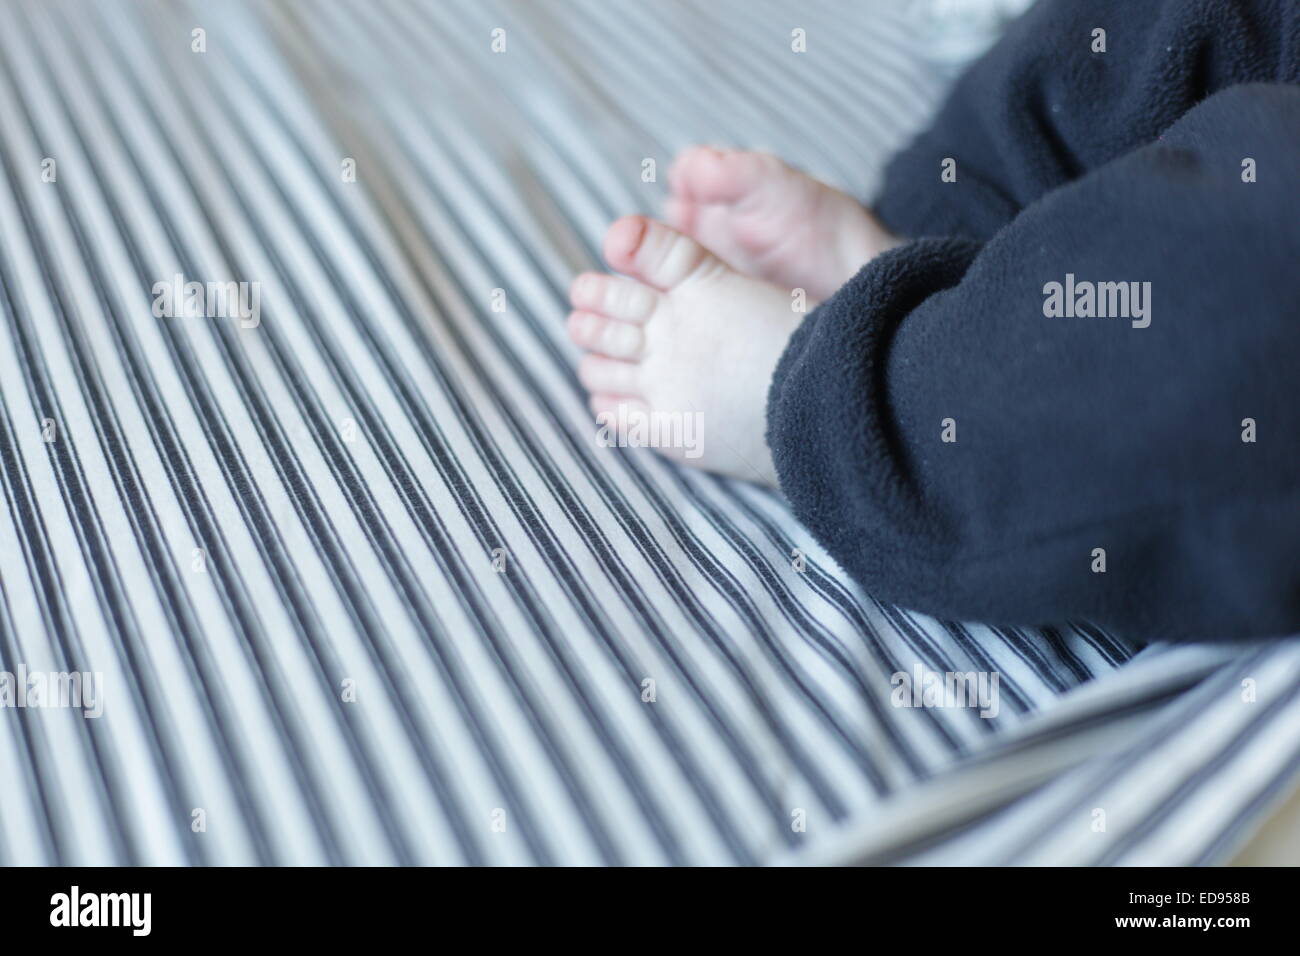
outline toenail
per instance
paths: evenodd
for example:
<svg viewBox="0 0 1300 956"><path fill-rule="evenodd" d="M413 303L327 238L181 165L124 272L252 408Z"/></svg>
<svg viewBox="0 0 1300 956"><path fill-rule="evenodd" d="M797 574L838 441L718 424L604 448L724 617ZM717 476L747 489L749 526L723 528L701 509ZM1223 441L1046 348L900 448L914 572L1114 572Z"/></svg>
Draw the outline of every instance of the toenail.
<svg viewBox="0 0 1300 956"><path fill-rule="evenodd" d="M627 252L630 254L635 253L641 245L646 233L648 225L648 221L643 217L639 217L635 219L636 227L627 246Z"/></svg>

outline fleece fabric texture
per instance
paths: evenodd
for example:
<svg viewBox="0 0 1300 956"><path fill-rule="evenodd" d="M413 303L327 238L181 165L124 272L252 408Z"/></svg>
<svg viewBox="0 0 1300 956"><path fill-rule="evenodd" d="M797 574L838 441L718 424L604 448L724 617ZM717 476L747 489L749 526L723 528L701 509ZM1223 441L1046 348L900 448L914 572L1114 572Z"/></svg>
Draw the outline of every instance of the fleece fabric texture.
<svg viewBox="0 0 1300 956"><path fill-rule="evenodd" d="M1300 631L1300 90L1277 82L1230 86L1191 107L1209 84L1252 75L1283 46L1294 64L1295 15L1274 4L1180 3L1093 3L1106 17L1080 17L1073 3L1036 11L966 77L937 124L895 166L890 181L916 208L887 195L895 228L910 215L917 230L948 235L912 241L875 260L805 320L779 363L769 396L768 435L784 490L798 515L845 568L880 598L940 616L1014 625L1087 619L1139 640L1272 637ZM1049 284L1074 283L1080 313L1088 283L1137 283L1147 316L1046 315ZM1109 24L1108 87L1111 109L1068 93L1077 75L1099 75L1089 53L1066 53L1059 34L1095 21ZM972 134L974 164L959 153L957 184L943 183L927 145L955 136L955 128ZM1195 55L1166 53L1175 37L1200 38ZM1025 30L1028 22L1056 28L1044 37ZM1262 44L1259 58L1248 55L1245 36ZM1112 286L1110 311L1122 304Z"/></svg>
<svg viewBox="0 0 1300 956"><path fill-rule="evenodd" d="M1300 2L1289 0L1042 0L1012 24L999 42L960 78L933 124L889 165L876 214L899 236L960 235L986 240L1042 195L1154 140L1200 101L1228 87L1245 83L1300 83ZM940 165L947 159L956 160L957 181L940 184Z"/></svg>

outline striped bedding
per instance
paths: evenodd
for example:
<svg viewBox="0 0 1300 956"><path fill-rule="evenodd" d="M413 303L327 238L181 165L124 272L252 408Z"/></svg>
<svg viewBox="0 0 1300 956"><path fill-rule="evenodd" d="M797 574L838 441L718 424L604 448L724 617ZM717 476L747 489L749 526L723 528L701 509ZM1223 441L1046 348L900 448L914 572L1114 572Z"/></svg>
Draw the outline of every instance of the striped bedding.
<svg viewBox="0 0 1300 956"><path fill-rule="evenodd" d="M928 20L907 3L567 0L214 2L7 0L0 10L0 673L100 674L102 716L67 707L0 707L0 862L7 864L337 864L1192 863L1224 860L1300 771L1300 643L1182 648L1131 645L1086 625L1026 630L939 621L872 601L829 561L773 493L678 469L647 452L598 446L561 329L568 278L595 265L602 227L618 213L656 210L672 153L695 141L767 146L826 179L870 197L886 159L928 116L952 71L926 56ZM998 708L898 706L895 674L997 673ZM175 282L257 290L201 315L159 313L159 290Z"/></svg>

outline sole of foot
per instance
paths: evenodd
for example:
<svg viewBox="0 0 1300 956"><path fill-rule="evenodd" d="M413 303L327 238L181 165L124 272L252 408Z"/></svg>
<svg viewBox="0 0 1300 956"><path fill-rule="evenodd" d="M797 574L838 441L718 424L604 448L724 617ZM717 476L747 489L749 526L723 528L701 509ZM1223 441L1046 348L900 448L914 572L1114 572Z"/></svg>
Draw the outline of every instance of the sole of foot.
<svg viewBox="0 0 1300 956"><path fill-rule="evenodd" d="M667 222L716 253L736 270L791 288L804 288L811 297L824 300L851 278L862 265L898 242L859 201L766 153L699 146L685 150L676 158L669 172L671 195L666 211Z"/></svg>
<svg viewBox="0 0 1300 956"><path fill-rule="evenodd" d="M614 274L583 272L571 284L568 329L571 339L587 352L579 366L579 379L590 393L590 406L611 439L628 444L646 444L683 463L773 487L778 480L764 439L767 391L778 360L804 315L793 308L790 290L736 271L690 236L663 223L641 216L628 216L613 222L604 241L604 255Z"/></svg>

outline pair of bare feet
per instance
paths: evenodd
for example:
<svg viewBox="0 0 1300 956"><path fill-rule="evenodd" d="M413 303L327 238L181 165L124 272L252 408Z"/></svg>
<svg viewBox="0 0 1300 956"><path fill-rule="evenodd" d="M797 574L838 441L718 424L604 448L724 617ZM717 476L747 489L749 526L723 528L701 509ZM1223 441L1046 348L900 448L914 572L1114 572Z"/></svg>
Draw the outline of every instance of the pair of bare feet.
<svg viewBox="0 0 1300 956"><path fill-rule="evenodd" d="M706 469L773 486L778 482L764 436L767 391L778 360L807 309L834 292L867 261L897 242L857 200L762 153L695 147L680 154L670 171L669 225L641 216L623 217L612 224L604 240L604 259L619 274L583 273L573 281L568 331L572 340L587 352L579 367L579 380L591 392L591 409L610 436L628 444L650 444L666 455Z"/></svg>

